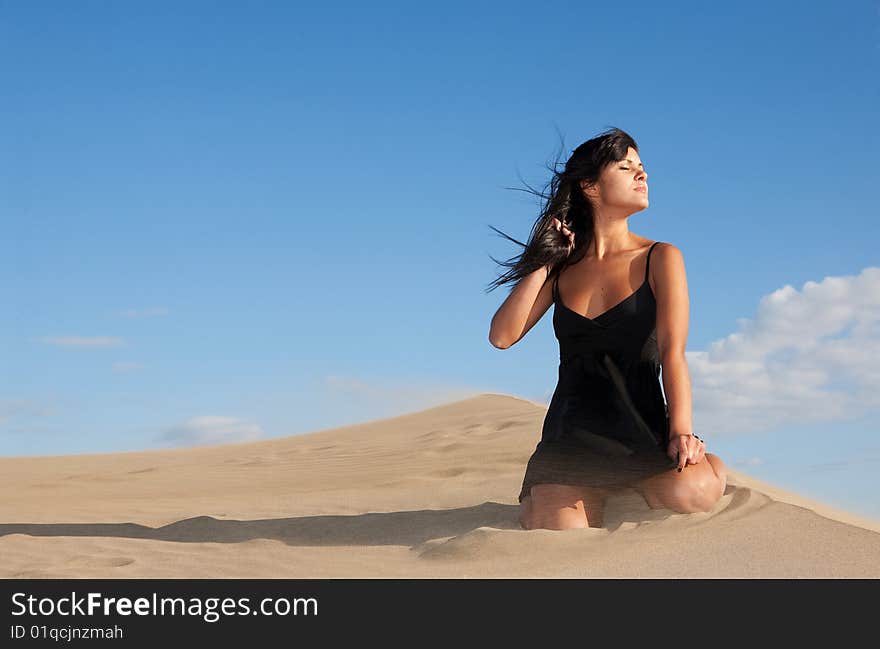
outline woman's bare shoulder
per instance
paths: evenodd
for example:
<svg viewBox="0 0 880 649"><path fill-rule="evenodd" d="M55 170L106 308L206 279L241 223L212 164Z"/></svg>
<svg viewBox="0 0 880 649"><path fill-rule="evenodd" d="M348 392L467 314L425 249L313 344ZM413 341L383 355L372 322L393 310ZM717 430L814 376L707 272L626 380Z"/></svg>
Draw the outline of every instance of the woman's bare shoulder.
<svg viewBox="0 0 880 649"><path fill-rule="evenodd" d="M685 281L684 261L681 250L675 245L667 241L660 241L653 245L649 262L649 281L653 290L657 293L657 281L680 283Z"/></svg>
<svg viewBox="0 0 880 649"><path fill-rule="evenodd" d="M661 276L667 279L681 279L680 276L684 274L684 260L682 252L679 247L669 242L663 241L657 243L652 252L650 260L650 275L652 280Z"/></svg>
<svg viewBox="0 0 880 649"><path fill-rule="evenodd" d="M666 241L658 241L656 246L654 247L652 260L654 256L662 256L666 257L673 256L682 256L682 252L677 246L670 242Z"/></svg>

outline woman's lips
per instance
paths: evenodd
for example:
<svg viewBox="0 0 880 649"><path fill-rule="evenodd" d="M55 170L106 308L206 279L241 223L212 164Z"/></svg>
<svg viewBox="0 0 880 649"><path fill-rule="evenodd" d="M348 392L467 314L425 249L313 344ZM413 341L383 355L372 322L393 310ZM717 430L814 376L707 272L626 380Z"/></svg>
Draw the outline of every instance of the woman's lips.
<svg viewBox="0 0 880 649"><path fill-rule="evenodd" d="M647 187L645 186L640 186L634 189L637 191L647 193Z"/></svg>

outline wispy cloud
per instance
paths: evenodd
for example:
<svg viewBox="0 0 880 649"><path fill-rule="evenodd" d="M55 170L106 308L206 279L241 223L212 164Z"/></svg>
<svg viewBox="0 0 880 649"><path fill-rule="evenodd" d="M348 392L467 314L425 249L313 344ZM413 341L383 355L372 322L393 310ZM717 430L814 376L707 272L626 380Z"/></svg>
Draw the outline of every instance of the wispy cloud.
<svg viewBox="0 0 880 649"><path fill-rule="evenodd" d="M0 424L6 424L10 419L21 418L50 416L56 414L56 410L50 406L30 399L0 399Z"/></svg>
<svg viewBox="0 0 880 649"><path fill-rule="evenodd" d="M843 460L819 463L808 466L806 470L811 471L842 471L846 470L867 471L874 465L880 466L880 453L877 449L865 448L852 450L851 456Z"/></svg>
<svg viewBox="0 0 880 649"><path fill-rule="evenodd" d="M820 282L807 281L799 291L788 284L761 299L755 319L739 319L739 331L711 344L709 351L686 352L691 375L694 409L694 428L718 433L768 430L784 424L851 419L880 408L880 268L869 267L856 276L827 277Z"/></svg>
<svg viewBox="0 0 880 649"><path fill-rule="evenodd" d="M135 309L133 308L120 311L119 315L129 318L140 318L153 317L167 315L170 311L165 307L153 307L151 308Z"/></svg>
<svg viewBox="0 0 880 649"><path fill-rule="evenodd" d="M123 339L116 337L108 337L104 336L92 337L64 336L58 336L54 337L47 337L37 338L36 341L55 346L64 347L114 347L124 344Z"/></svg>
<svg viewBox="0 0 880 649"><path fill-rule="evenodd" d="M254 423L232 417L214 416L201 416L192 418L179 425L167 429L157 436L156 440L164 444L172 446L196 446L251 441L263 438L264 434L260 426Z"/></svg>
<svg viewBox="0 0 880 649"><path fill-rule="evenodd" d="M26 424L4 427L0 431L12 435L18 435L30 437L37 435L48 437L53 436L60 437L64 436L64 431L47 426ZM0 454L6 452L0 449Z"/></svg>
<svg viewBox="0 0 880 649"><path fill-rule="evenodd" d="M113 371L120 372L124 372L131 371L142 368L142 364L135 362L115 362L112 367Z"/></svg>

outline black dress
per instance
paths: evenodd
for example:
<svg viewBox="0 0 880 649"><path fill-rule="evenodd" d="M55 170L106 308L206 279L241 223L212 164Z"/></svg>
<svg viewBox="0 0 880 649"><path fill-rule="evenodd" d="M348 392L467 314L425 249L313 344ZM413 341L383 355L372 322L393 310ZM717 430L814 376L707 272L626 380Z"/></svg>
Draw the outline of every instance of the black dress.
<svg viewBox="0 0 880 649"><path fill-rule="evenodd" d="M648 250L644 282L633 294L595 318L588 318L566 307L559 298L556 278L553 284L554 309L553 327L561 349L558 382L543 423L542 436L528 462L518 500L528 496L532 485L546 483L600 487L613 490L630 486L643 479L675 468L678 463L666 454L669 437L668 410L660 384L660 364L656 335L656 302L648 280L650 257L656 242Z"/></svg>

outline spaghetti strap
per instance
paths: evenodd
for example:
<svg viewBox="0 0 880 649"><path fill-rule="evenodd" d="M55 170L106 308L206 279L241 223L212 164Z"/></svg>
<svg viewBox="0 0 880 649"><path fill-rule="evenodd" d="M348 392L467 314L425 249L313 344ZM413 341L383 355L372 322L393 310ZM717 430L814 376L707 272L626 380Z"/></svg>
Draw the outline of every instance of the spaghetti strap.
<svg viewBox="0 0 880 649"><path fill-rule="evenodd" d="M645 282L647 282L649 277L648 273L649 271L650 259L651 253L659 241L655 241L650 248L647 257L645 277Z"/></svg>
<svg viewBox="0 0 880 649"><path fill-rule="evenodd" d="M554 301L555 304L558 300L558 291L557 284L559 275L558 271L555 277L554 277L552 290Z"/></svg>

